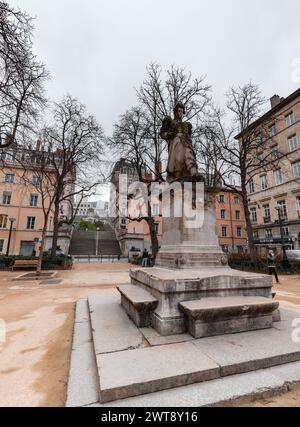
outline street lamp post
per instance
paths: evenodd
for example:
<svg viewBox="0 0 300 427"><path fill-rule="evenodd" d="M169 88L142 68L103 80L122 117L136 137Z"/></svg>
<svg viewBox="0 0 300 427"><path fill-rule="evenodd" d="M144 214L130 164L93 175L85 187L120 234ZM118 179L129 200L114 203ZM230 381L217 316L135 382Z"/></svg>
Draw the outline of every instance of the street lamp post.
<svg viewBox="0 0 300 427"><path fill-rule="evenodd" d="M6 256L8 257L9 255L10 246L12 233L13 228L13 224L16 220L16 218L11 217L10 219L9 217L10 224L10 228L8 241L7 248Z"/></svg>
<svg viewBox="0 0 300 427"><path fill-rule="evenodd" d="M277 207L276 209L278 212L278 223L280 227L281 241L283 256L282 264L284 271L287 271L290 267L290 266L287 255L286 250L284 235L283 226L284 220L281 215L281 208Z"/></svg>
<svg viewBox="0 0 300 427"><path fill-rule="evenodd" d="M100 229L101 228L97 227L96 232L96 256L100 255L99 254L99 233Z"/></svg>

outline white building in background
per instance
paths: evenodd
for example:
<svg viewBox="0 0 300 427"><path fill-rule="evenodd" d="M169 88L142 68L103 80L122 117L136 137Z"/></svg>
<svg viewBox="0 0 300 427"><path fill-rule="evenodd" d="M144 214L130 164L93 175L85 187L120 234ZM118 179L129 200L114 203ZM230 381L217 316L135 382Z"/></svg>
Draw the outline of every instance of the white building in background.
<svg viewBox="0 0 300 427"><path fill-rule="evenodd" d="M96 220L98 219L103 220L108 220L109 214L109 203L105 201L93 201L85 200L80 203L81 204L75 206L75 210L78 207L77 217L81 219Z"/></svg>

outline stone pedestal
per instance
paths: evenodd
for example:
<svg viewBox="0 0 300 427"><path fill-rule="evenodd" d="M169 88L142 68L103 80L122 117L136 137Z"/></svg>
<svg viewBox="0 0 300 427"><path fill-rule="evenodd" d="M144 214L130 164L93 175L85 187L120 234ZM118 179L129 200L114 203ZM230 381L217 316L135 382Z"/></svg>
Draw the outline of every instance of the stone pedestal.
<svg viewBox="0 0 300 427"><path fill-rule="evenodd" d="M180 303L199 300L206 298L243 297L263 297L272 300L272 277L268 276L241 272L233 270L228 267L221 269L174 270L154 267L150 269L134 270L130 271L131 283L149 292L158 302L157 308L152 312L151 319L151 325L159 333L164 336L179 334L186 332L187 328L186 318L180 307Z"/></svg>
<svg viewBox="0 0 300 427"><path fill-rule="evenodd" d="M182 308L199 300L203 306L203 299L224 299L224 304L232 298L240 297L241 311L228 307L232 316L210 325L209 315L204 329L201 329L199 320L192 321L196 328L195 332L197 336L221 335L225 333L224 328L226 324L231 325L228 332L235 332L272 327L273 321L279 318L276 304L272 302L272 276L253 274L229 269L227 256L220 249L215 228L216 223L214 201L214 195L208 192L202 195L195 191L196 187L195 182L189 195L194 206L204 215L198 228L191 226L191 217L185 213L180 217L175 216L176 208L175 201L171 197L171 216L163 218L163 227L164 231L161 248L158 254L155 267L150 269L134 270L130 272L131 284L143 289L146 293L145 301L154 298L156 304L152 311L147 314L148 323L161 335L166 336L180 334L186 332L191 324L191 319ZM243 311L248 310L249 297L265 299L265 307L271 307L266 318L260 311L260 303L251 312L248 318ZM136 312L143 306L137 306L135 301L128 293L126 297L130 304L130 311L122 296L123 306L132 319L132 306ZM144 313L137 313L138 319ZM221 309L227 312L226 307Z"/></svg>
<svg viewBox="0 0 300 427"><path fill-rule="evenodd" d="M163 218L163 234L161 247L156 260L156 266L161 267L179 269L191 269L205 267L222 268L227 265L227 256L221 251L215 229L216 224L214 200L214 194L208 192L204 193L204 183L203 186L203 194L201 194L201 185L194 183L188 195L184 194L184 183L182 183L183 205L188 202L196 209L203 211L202 215L198 212L198 218L191 220L191 215L183 209L182 216L178 217L173 216L176 208L173 194L171 198L171 216ZM196 184L198 187L198 195L196 191ZM200 226L197 225L200 220Z"/></svg>

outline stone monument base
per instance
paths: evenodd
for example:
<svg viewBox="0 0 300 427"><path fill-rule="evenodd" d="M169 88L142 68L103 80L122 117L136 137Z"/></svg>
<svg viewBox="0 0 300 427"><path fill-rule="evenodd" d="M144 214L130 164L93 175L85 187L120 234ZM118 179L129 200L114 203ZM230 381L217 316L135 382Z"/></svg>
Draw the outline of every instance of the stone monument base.
<svg viewBox="0 0 300 427"><path fill-rule="evenodd" d="M272 277L268 276L237 271L228 267L222 268L179 270L155 267L150 269L132 270L130 273L131 287L122 286L118 288L122 295L122 306L138 327L153 327L161 336L167 336L181 334L189 331L193 336L198 338L206 336L221 335L227 332L223 325L227 324L229 333L268 328L272 327L274 321L280 320L278 309L279 304L273 301L272 286ZM191 304L197 307L193 310L186 310ZM201 315L205 319L201 326ZM234 305L232 302L234 298L236 299ZM202 307L206 303L206 310Z"/></svg>

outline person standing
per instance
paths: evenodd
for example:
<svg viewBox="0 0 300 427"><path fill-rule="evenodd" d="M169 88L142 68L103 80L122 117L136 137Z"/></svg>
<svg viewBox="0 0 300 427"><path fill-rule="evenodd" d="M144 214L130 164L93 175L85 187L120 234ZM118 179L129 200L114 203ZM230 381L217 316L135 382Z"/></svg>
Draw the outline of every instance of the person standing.
<svg viewBox="0 0 300 427"><path fill-rule="evenodd" d="M267 259L268 263L269 275L274 275L276 280L277 284L280 283L279 280L276 268L275 257L274 253L273 251L269 251Z"/></svg>
<svg viewBox="0 0 300 427"><path fill-rule="evenodd" d="M148 249L144 249L142 257L142 267L148 267L148 262L149 254L147 250Z"/></svg>

